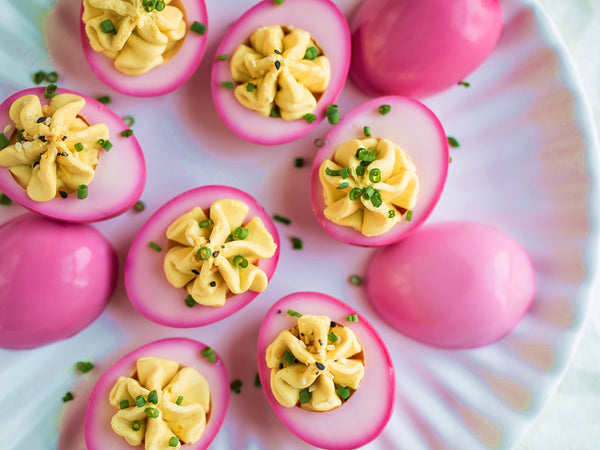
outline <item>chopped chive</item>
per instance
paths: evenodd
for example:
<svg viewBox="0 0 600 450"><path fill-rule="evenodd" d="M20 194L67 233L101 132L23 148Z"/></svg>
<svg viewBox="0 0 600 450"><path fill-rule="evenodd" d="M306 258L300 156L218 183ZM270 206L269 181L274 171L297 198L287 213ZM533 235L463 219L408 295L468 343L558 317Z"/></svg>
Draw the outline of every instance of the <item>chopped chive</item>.
<svg viewBox="0 0 600 450"><path fill-rule="evenodd" d="M69 391L62 397L62 401L64 402L67 402L73 400L74 398L73 394Z"/></svg>
<svg viewBox="0 0 600 450"><path fill-rule="evenodd" d="M288 364L289 365L293 364L295 359L294 355L289 351L286 351L282 356L283 358Z"/></svg>
<svg viewBox="0 0 600 450"><path fill-rule="evenodd" d="M372 195L370 200L374 207L379 208L383 203L380 190L375 190L375 191Z"/></svg>
<svg viewBox="0 0 600 450"><path fill-rule="evenodd" d="M201 350L201 355L207 359L210 363L213 363L217 361L217 359L213 349L210 347L205 347L205 348Z"/></svg>
<svg viewBox="0 0 600 450"><path fill-rule="evenodd" d="M2 193L0 193L0 205L8 206L9 205L13 202L12 201L6 194Z"/></svg>
<svg viewBox="0 0 600 450"><path fill-rule="evenodd" d="M158 402L158 395L156 390L152 390L147 396L148 402L155 404L159 403Z"/></svg>
<svg viewBox="0 0 600 450"><path fill-rule="evenodd" d="M120 401L119 407L121 408L119 409L124 409L129 408L129 402L126 398L125 400Z"/></svg>
<svg viewBox="0 0 600 450"><path fill-rule="evenodd" d="M449 145L454 148L456 148L460 147L460 145L456 138L450 136L449 135L447 139L449 144Z"/></svg>
<svg viewBox="0 0 600 450"><path fill-rule="evenodd" d="M406 212L405 219L408 222L410 222L412 218L412 210L409 210Z"/></svg>
<svg viewBox="0 0 600 450"><path fill-rule="evenodd" d="M111 33L116 34L117 32L115 27L113 23L110 19L106 19L100 23L100 27L104 33L108 34Z"/></svg>
<svg viewBox="0 0 600 450"><path fill-rule="evenodd" d="M171 447L176 447L178 446L180 442L178 437L174 436L169 439L168 444Z"/></svg>
<svg viewBox="0 0 600 450"><path fill-rule="evenodd" d="M380 106L379 105L378 111L381 115L385 115L389 113L391 110L391 106L387 104L385 104Z"/></svg>
<svg viewBox="0 0 600 450"><path fill-rule="evenodd" d="M453 157L449 156L449 163L452 163L452 158Z"/></svg>
<svg viewBox="0 0 600 450"><path fill-rule="evenodd" d="M329 332L328 335L328 341L332 343L333 343L337 342L338 338L336 334L333 332Z"/></svg>
<svg viewBox="0 0 600 450"><path fill-rule="evenodd" d="M376 183L380 182L381 180L381 172L378 168L374 168L369 171L369 178L371 182Z"/></svg>
<svg viewBox="0 0 600 450"><path fill-rule="evenodd" d="M84 147L82 143L79 142L74 145L74 149L78 152L80 152L84 150Z"/></svg>
<svg viewBox="0 0 600 450"><path fill-rule="evenodd" d="M248 260L241 255L236 255L233 259L233 264L241 268L247 268L248 266Z"/></svg>
<svg viewBox="0 0 600 450"><path fill-rule="evenodd" d="M214 223L215 222L211 219L207 219L199 222L199 227L201 228L205 228L213 225Z"/></svg>
<svg viewBox="0 0 600 450"><path fill-rule="evenodd" d="M165 1L159 0L156 2L155 9L158 11L162 11L165 9L166 5Z"/></svg>
<svg viewBox="0 0 600 450"><path fill-rule="evenodd" d="M460 86L466 87L466 88L470 87L470 83L468 82L463 81L459 81L458 84Z"/></svg>
<svg viewBox="0 0 600 450"><path fill-rule="evenodd" d="M223 61L228 59L230 57L226 54L219 54L221 55L217 55L216 59L220 61Z"/></svg>
<svg viewBox="0 0 600 450"><path fill-rule="evenodd" d="M346 316L346 320L350 322L358 322L358 316L355 314L351 314L353 315L348 315Z"/></svg>
<svg viewBox="0 0 600 450"><path fill-rule="evenodd" d="M340 176L341 172L342 171L338 170L331 169L328 167L326 167L325 171L328 176Z"/></svg>
<svg viewBox="0 0 600 450"><path fill-rule="evenodd" d="M155 7L156 0L146 0L143 2L143 6L146 12L151 12Z"/></svg>
<svg viewBox="0 0 600 450"><path fill-rule="evenodd" d="M279 5L279 6L283 4L284 2L284 0L273 0L274 4Z"/></svg>
<svg viewBox="0 0 600 450"><path fill-rule="evenodd" d="M56 84L51 84L47 85L44 92L44 96L46 99L50 99L54 97L56 93L58 88Z"/></svg>
<svg viewBox="0 0 600 450"><path fill-rule="evenodd" d="M359 199L361 196L363 192L363 189L359 188L353 188L350 193L349 196L350 200L354 201Z"/></svg>
<svg viewBox="0 0 600 450"><path fill-rule="evenodd" d="M356 154L355 152L355 157L363 162L369 163L375 161L377 157L378 153L377 149L373 147L369 147L369 149L361 148L357 149Z"/></svg>
<svg viewBox="0 0 600 450"><path fill-rule="evenodd" d="M133 130L129 129L128 129L121 132L121 136L124 137L128 138L129 137L133 134Z"/></svg>
<svg viewBox="0 0 600 450"><path fill-rule="evenodd" d="M224 81L222 82L221 83L221 87L228 89L234 89L234 83L230 81Z"/></svg>
<svg viewBox="0 0 600 450"><path fill-rule="evenodd" d="M106 95L95 98L97 101L105 105L110 104L111 102L111 97L107 95Z"/></svg>
<svg viewBox="0 0 600 450"><path fill-rule="evenodd" d="M59 77L57 72L55 71L51 71L45 75L45 81L49 83L55 83L58 81Z"/></svg>
<svg viewBox="0 0 600 450"><path fill-rule="evenodd" d="M41 84L45 79L46 77L46 72L42 70L35 72L32 76L32 78L33 82L37 85Z"/></svg>
<svg viewBox="0 0 600 450"><path fill-rule="evenodd" d="M91 371L94 367L93 363L89 362L86 362L80 361L76 363L76 368L79 372L83 373L87 373Z"/></svg>
<svg viewBox="0 0 600 450"><path fill-rule="evenodd" d="M255 374L254 385L256 387L261 387L261 383L259 373L257 373Z"/></svg>
<svg viewBox="0 0 600 450"><path fill-rule="evenodd" d="M288 218L284 216L277 214L276 213L273 217L273 219L277 221L286 225L290 225L291 224L291 220Z"/></svg>
<svg viewBox="0 0 600 450"><path fill-rule="evenodd" d="M299 313L291 309L288 309L287 312L288 315L298 317L302 317L302 314Z"/></svg>
<svg viewBox="0 0 600 450"><path fill-rule="evenodd" d="M365 137L371 137L371 128L368 126L364 126L363 130Z"/></svg>
<svg viewBox="0 0 600 450"><path fill-rule="evenodd" d="M314 145L318 148L323 147L326 143L325 139L321 138L316 138L313 142Z"/></svg>
<svg viewBox="0 0 600 450"><path fill-rule="evenodd" d="M326 115L330 124L334 125L338 123L340 118L339 115L339 109L338 105L334 104L332 104L327 106Z"/></svg>
<svg viewBox="0 0 600 450"><path fill-rule="evenodd" d="M317 118L314 114L308 113L302 116L302 118L309 124L314 122L318 119Z"/></svg>
<svg viewBox="0 0 600 450"><path fill-rule="evenodd" d="M336 393L341 399L346 400L350 396L350 392L348 388L345 386L340 386L336 389Z"/></svg>
<svg viewBox="0 0 600 450"><path fill-rule="evenodd" d="M358 275L354 274L349 277L349 279L350 283L356 286L358 286L362 285L363 281L361 277Z"/></svg>
<svg viewBox="0 0 600 450"><path fill-rule="evenodd" d="M346 179L347 178L351 175L351 168L342 168L340 171L340 175L342 179Z"/></svg>
<svg viewBox="0 0 600 450"><path fill-rule="evenodd" d="M190 308L194 307L197 304L193 297L190 295L188 295L185 299L184 301L186 305Z"/></svg>
<svg viewBox="0 0 600 450"><path fill-rule="evenodd" d="M211 254L211 250L209 247L205 246L197 250L196 255L196 256L199 260L203 261L207 260L210 256Z"/></svg>
<svg viewBox="0 0 600 450"><path fill-rule="evenodd" d="M68 196L67 192L60 190L58 191L61 198L66 199Z"/></svg>
<svg viewBox="0 0 600 450"><path fill-rule="evenodd" d="M368 200L372 197L375 191L375 190L372 186L368 185L363 191L363 197Z"/></svg>
<svg viewBox="0 0 600 450"><path fill-rule="evenodd" d="M292 248L295 250L302 250L303 248L303 242L300 238L296 237L292 237L291 239L292 243Z"/></svg>
<svg viewBox="0 0 600 450"><path fill-rule="evenodd" d="M314 60L318 55L318 50L313 46L312 46L308 48L307 49L305 53L304 58L310 60Z"/></svg>
<svg viewBox="0 0 600 450"><path fill-rule="evenodd" d="M389 210L388 213L388 218L394 218L396 214L396 211L394 210Z"/></svg>
<svg viewBox="0 0 600 450"><path fill-rule="evenodd" d="M308 389L309 388L305 388L299 391L299 400L301 404L303 404L307 403L311 400L312 394Z"/></svg>
<svg viewBox="0 0 600 450"><path fill-rule="evenodd" d="M207 26L197 21L194 21L191 27L191 31L200 35L204 35L207 29Z"/></svg>
<svg viewBox="0 0 600 450"><path fill-rule="evenodd" d="M175 403L180 406L182 405L183 397L184 396L178 396L178 397Z"/></svg>
<svg viewBox="0 0 600 450"><path fill-rule="evenodd" d="M134 400L136 405L136 406L141 407L145 405L146 403L146 402L143 395L137 395Z"/></svg>
<svg viewBox="0 0 600 450"><path fill-rule="evenodd" d="M77 187L77 198L81 200L87 198L88 194L88 186L84 184L82 184Z"/></svg>
<svg viewBox="0 0 600 450"><path fill-rule="evenodd" d="M238 226L233 232L233 236L234 238L239 240L243 240L247 238L249 234L249 230L248 229L241 226Z"/></svg>
<svg viewBox="0 0 600 450"><path fill-rule="evenodd" d="M335 189L342 190L346 188L349 187L349 183L347 182L341 182L339 186Z"/></svg>
<svg viewBox="0 0 600 450"><path fill-rule="evenodd" d="M246 91L249 92L253 92L254 90L257 86L252 83L247 83L246 87Z"/></svg>
<svg viewBox="0 0 600 450"><path fill-rule="evenodd" d="M304 162L305 164L304 158L298 157L294 159L294 167L299 168L304 167Z"/></svg>
<svg viewBox="0 0 600 450"><path fill-rule="evenodd" d="M133 207L135 211L140 212L144 211L146 207L145 203L142 201L137 201L134 205L134 207Z"/></svg>
<svg viewBox="0 0 600 450"><path fill-rule="evenodd" d="M270 113L270 116L274 118L278 118L280 117L280 113L278 108L277 106L273 106Z"/></svg>
<svg viewBox="0 0 600 450"><path fill-rule="evenodd" d="M138 420L134 420L132 423L131 427L133 431L139 431L141 428L141 422Z"/></svg>
<svg viewBox="0 0 600 450"><path fill-rule="evenodd" d="M234 393L239 394L241 393L242 381L238 379L234 379L230 384L230 388Z"/></svg>
<svg viewBox="0 0 600 450"><path fill-rule="evenodd" d="M135 122L135 119L131 116L126 116L122 118L122 119L128 127L132 127Z"/></svg>
<svg viewBox="0 0 600 450"><path fill-rule="evenodd" d="M9 144L9 139L2 133L0 133L0 150L6 148Z"/></svg>
<svg viewBox="0 0 600 450"><path fill-rule="evenodd" d="M364 166L360 165L361 166L357 166L355 170L357 176L362 176L364 175L366 170Z"/></svg>
<svg viewBox="0 0 600 450"><path fill-rule="evenodd" d="M99 139L97 142L98 145L106 151L109 151L113 146L113 144L107 139Z"/></svg>
<svg viewBox="0 0 600 450"><path fill-rule="evenodd" d="M150 241L148 245L148 247L157 252L161 252L162 251L162 247L155 243L156 242Z"/></svg>
<svg viewBox="0 0 600 450"><path fill-rule="evenodd" d="M159 410L155 408L146 408L144 411L146 415L150 418L155 418L159 417Z"/></svg>

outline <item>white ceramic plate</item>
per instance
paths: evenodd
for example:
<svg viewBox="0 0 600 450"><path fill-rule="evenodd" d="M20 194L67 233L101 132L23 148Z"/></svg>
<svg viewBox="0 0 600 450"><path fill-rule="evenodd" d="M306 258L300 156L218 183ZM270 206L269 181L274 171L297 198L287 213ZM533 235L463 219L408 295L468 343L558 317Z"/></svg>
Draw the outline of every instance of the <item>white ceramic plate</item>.
<svg viewBox="0 0 600 450"><path fill-rule="evenodd" d="M452 162L445 191L430 221L470 219L496 225L521 242L533 257L538 288L532 308L514 332L493 346L469 351L438 350L410 341L386 325L369 306L363 290L346 282L351 273L363 274L372 250L345 246L325 233L312 215L308 188L310 168L294 169L293 158L303 156L310 162L314 154L313 139L325 135L329 127L326 122L305 138L281 147L262 147L239 140L219 121L210 97L210 67L218 41L230 24L253 3L242 0L210 1L209 45L202 64L190 81L176 92L158 99L138 99L116 94L96 80L81 52L78 35L79 0L59 0L54 10L52 0L33 0L3 4L3 31L0 35L0 98L31 85L30 75L38 69L58 69L61 85L94 96L111 94L115 113L135 116L134 129L147 158L148 180L142 199L148 204L145 213L130 212L97 225L117 248L122 266L130 242L145 220L166 201L185 190L204 184L228 184L249 192L270 212L291 217L291 226L278 225L283 245L279 265L269 288L241 312L219 323L196 329L180 330L156 325L139 315L126 298L122 278L106 311L93 325L71 339L32 351L0 351L0 381L1 385L0 432L2 448L83 449L83 415L90 391L104 370L134 348L160 338L176 336L192 337L214 346L223 357L231 377L243 380L242 394L232 396L226 421L213 448L307 448L277 420L260 389L254 387L256 343L261 317L274 301L294 291L314 290L333 295L358 308L377 327L392 355L398 376L395 413L383 434L368 447L378 449L513 447L557 387L580 336L597 274L598 181L597 144L590 115L564 47L542 9L532 0L503 0L504 29L499 45L489 60L469 78L470 88L457 87L424 102L438 114L448 134L457 138L462 146L452 151ZM368 99L348 83L339 101L342 113ZM93 360L97 367L88 375L76 375L72 365L79 360ZM0 209L1 223L25 211L15 204ZM306 246L302 252L291 249L290 236L302 237ZM360 0L340 2L349 18ZM60 400L67 390L74 392L75 400L64 405Z"/></svg>

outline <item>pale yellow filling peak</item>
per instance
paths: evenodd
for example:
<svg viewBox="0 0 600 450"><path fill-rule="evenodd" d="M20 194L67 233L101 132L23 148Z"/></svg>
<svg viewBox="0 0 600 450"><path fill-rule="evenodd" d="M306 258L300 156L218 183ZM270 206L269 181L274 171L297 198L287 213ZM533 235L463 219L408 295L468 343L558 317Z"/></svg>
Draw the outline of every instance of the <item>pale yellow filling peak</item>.
<svg viewBox="0 0 600 450"><path fill-rule="evenodd" d="M266 350L266 364L271 369L270 386L276 399L283 407L292 407L298 404L305 409L315 411L329 411L342 405L344 401L335 390L347 388L351 394L357 389L364 375L364 357L361 346L351 328L338 324L333 325L328 316L302 315L293 329L282 331ZM301 393L304 389L303 399L309 401L301 402ZM290 353L294 362L289 361ZM288 360L284 355L288 352Z"/></svg>
<svg viewBox="0 0 600 450"><path fill-rule="evenodd" d="M307 31L296 28L283 28L279 26L266 26L253 33L249 40L249 45L242 44L236 49L231 60L231 73L235 82L240 83L235 89L235 96L242 105L264 116L269 116L276 105L282 118L288 121L302 118L306 114L313 113L317 104L318 96L324 92L329 83L331 72L328 58L322 54L318 46ZM312 60L305 58L306 50L312 47L316 48L318 56Z"/></svg>
<svg viewBox="0 0 600 450"><path fill-rule="evenodd" d="M403 220L407 220L407 212L413 210L417 201L419 182L415 166L408 155L394 143L386 139L365 138L348 141L337 149L332 160L324 160L320 167L319 174L326 206L324 214L327 219L339 225L351 227L366 236L378 236L388 231L395 225ZM358 149L363 149L376 155L375 160L362 166L357 154ZM340 175L331 175L327 173L328 169L335 172L344 169L350 169L346 178ZM351 195L353 190L361 193L354 201ZM381 202L372 199L376 191ZM380 179L375 175L374 168L380 172Z"/></svg>
<svg viewBox="0 0 600 450"><path fill-rule="evenodd" d="M85 30L91 46L95 51L104 53L108 57L114 60L114 64L117 70L128 75L142 75L165 61L177 50L177 45L185 36L187 27L182 7L178 2L175 6L170 4L173 0L164 0L165 8L161 11L154 9L148 13L144 8L142 0L84 0L83 20L85 24ZM114 26L116 32L108 33L104 31L101 24L109 19Z"/></svg>
<svg viewBox="0 0 600 450"><path fill-rule="evenodd" d="M176 287L186 287L187 291L197 303L208 306L223 306L229 293L238 294L248 291L261 292L267 287L268 281L266 273L257 266L259 259L272 257L278 247L258 216L246 221L249 208L242 200L222 199L212 203L208 216L201 208L197 207L177 218L167 229L167 237L175 243L167 252L164 262L164 271L169 282ZM248 233L246 239L238 239L232 236L238 227L244 227ZM198 252L205 247L207 258L203 260L198 257ZM210 219L212 224L202 227L198 225Z"/></svg>
<svg viewBox="0 0 600 450"><path fill-rule="evenodd" d="M120 376L109 394L109 403L120 410L111 418L111 426L114 432L123 437L132 447L144 443L145 450L169 450L175 448L180 448L182 444L193 444L199 440L205 428L208 415L210 411L210 389L204 377L195 369L188 367L180 368L179 364L173 361L154 357L143 357L137 360L135 373L130 377ZM156 404L147 397L152 391L156 391ZM169 441L175 436L180 442L175 446L169 445ZM143 396L144 404L138 407L135 398ZM158 413L157 417L149 417L154 413Z"/></svg>
<svg viewBox="0 0 600 450"><path fill-rule="evenodd" d="M12 103L9 113L18 133L13 139L14 143L0 151L0 166L8 167L15 180L24 188L31 199L40 202L48 201L58 196L61 191L67 194L74 192L79 185L88 185L93 179L100 152L99 139L107 140L109 136L108 130L105 124L88 125L78 114L85 105L85 101L82 97L71 94L62 94L54 96L48 105L42 106L37 95L27 95L19 98ZM75 150L77 143L84 148L80 151Z"/></svg>

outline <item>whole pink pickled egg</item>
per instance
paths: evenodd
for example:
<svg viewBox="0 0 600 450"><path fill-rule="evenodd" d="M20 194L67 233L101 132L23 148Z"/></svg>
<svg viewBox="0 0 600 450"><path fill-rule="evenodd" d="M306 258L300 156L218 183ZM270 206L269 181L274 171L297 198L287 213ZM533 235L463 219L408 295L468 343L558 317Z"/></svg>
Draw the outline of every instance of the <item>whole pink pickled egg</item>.
<svg viewBox="0 0 600 450"><path fill-rule="evenodd" d="M523 247L510 236L494 227L472 222L446 222L426 226L412 234L400 243L380 249L370 262L366 283L369 300L379 314L396 329L411 338L435 346L447 348L472 348L491 344L506 335L516 326L532 303L535 287L534 271L529 257Z"/></svg>
<svg viewBox="0 0 600 450"><path fill-rule="evenodd" d="M96 229L89 225L57 222L34 214L24 214L0 226L0 322L0 347L10 349L34 348L70 337L89 325L102 312L114 289L117 275L117 256L111 245Z"/></svg>

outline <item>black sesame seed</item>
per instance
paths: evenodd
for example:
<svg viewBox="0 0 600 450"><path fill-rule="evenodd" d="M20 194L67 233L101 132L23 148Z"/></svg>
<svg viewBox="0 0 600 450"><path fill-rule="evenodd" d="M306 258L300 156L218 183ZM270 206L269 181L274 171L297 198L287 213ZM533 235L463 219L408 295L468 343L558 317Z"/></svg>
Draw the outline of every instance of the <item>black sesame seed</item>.
<svg viewBox="0 0 600 450"><path fill-rule="evenodd" d="M37 161L35 162L34 162L32 167L34 168L39 165L39 162Z"/></svg>
<svg viewBox="0 0 600 450"><path fill-rule="evenodd" d="M276 69L279 70L281 66L281 65L280 61L275 61L274 66L275 64Z"/></svg>
<svg viewBox="0 0 600 450"><path fill-rule="evenodd" d="M332 321L331 320L330 327L335 327L337 326L336 322Z"/></svg>
<svg viewBox="0 0 600 450"><path fill-rule="evenodd" d="M62 141L65 141L67 138L67 136L63 136L62 139Z"/></svg>
<svg viewBox="0 0 600 450"><path fill-rule="evenodd" d="M64 191L59 191L59 195L64 199L66 199L68 196L68 194Z"/></svg>
<svg viewBox="0 0 600 450"><path fill-rule="evenodd" d="M216 281L212 281L209 283L211 287L215 287L216 285Z"/></svg>
<svg viewBox="0 0 600 450"><path fill-rule="evenodd" d="M280 362L279 367L280 370L283 369L283 363L281 363Z"/></svg>
<svg viewBox="0 0 600 450"><path fill-rule="evenodd" d="M218 251L214 251L216 252L213 252L212 256L215 258L219 256L220 252Z"/></svg>
<svg viewBox="0 0 600 450"><path fill-rule="evenodd" d="M318 339L318 342L320 346L323 346L322 340L320 339Z"/></svg>
<svg viewBox="0 0 600 450"><path fill-rule="evenodd" d="M45 121L46 119L46 117L41 117L37 119L37 123L41 123Z"/></svg>
<svg viewBox="0 0 600 450"><path fill-rule="evenodd" d="M316 367L321 370L324 370L325 368L325 367L322 363L318 362L316 362Z"/></svg>
<svg viewBox="0 0 600 450"><path fill-rule="evenodd" d="M276 49L274 49L274 52L279 55L283 54L280 52L282 51L280 51Z"/></svg>
<svg viewBox="0 0 600 450"><path fill-rule="evenodd" d="M279 310L281 309L277 310L277 314L281 314L281 310Z"/></svg>
<svg viewBox="0 0 600 450"><path fill-rule="evenodd" d="M199 272L197 270L193 269L192 268L192 273L196 274L194 275L199 275Z"/></svg>
<svg viewBox="0 0 600 450"><path fill-rule="evenodd" d="M46 137L44 136L39 136L39 137L38 139L42 142L46 142Z"/></svg>
<svg viewBox="0 0 600 450"><path fill-rule="evenodd" d="M221 248L223 249L226 247L223 245L221 245Z"/></svg>

